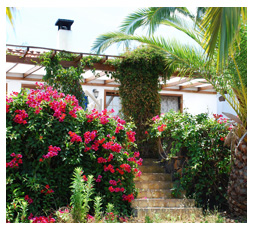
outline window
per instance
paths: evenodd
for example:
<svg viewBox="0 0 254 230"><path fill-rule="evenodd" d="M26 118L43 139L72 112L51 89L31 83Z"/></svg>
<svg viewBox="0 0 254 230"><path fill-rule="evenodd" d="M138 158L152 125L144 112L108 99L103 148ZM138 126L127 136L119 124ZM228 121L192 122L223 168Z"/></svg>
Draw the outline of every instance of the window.
<svg viewBox="0 0 254 230"><path fill-rule="evenodd" d="M183 98L182 94L161 94L161 113L165 113L170 111L172 109L175 111L181 111L182 113L182 98ZM112 115L116 115L121 116L121 111L120 113L121 107L121 102L118 91L105 91L104 108L106 108L109 110L114 109L115 113Z"/></svg>
<svg viewBox="0 0 254 230"><path fill-rule="evenodd" d="M182 95L170 95L162 94L161 97L161 113L166 113L170 111L171 109L175 111L181 111L182 113Z"/></svg>
<svg viewBox="0 0 254 230"><path fill-rule="evenodd" d="M115 112L111 115L116 115L121 117L121 112L120 112L122 105L121 107L121 102L118 91L105 91L104 108L108 108L106 109L109 110L113 109Z"/></svg>

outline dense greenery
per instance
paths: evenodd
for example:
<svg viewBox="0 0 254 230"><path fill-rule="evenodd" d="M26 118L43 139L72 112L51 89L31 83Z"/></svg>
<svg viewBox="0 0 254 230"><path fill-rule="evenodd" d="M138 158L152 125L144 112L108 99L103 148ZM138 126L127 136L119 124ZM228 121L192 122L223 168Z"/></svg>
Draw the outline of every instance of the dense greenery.
<svg viewBox="0 0 254 230"><path fill-rule="evenodd" d="M160 97L159 93L160 87L159 82L159 78L165 71L164 55L160 52L148 47L142 46L131 52L127 52L123 55L126 57L114 63L116 71L112 73L112 76L120 82L119 91L122 107L122 111L126 120L130 121L132 119L136 127L135 133L136 132L137 145L142 157L151 156L151 152L155 151L153 142L144 142L145 136L145 132L147 129L151 118L160 112ZM165 75L163 75L164 79Z"/></svg>
<svg viewBox="0 0 254 230"><path fill-rule="evenodd" d="M172 111L160 117L158 116L153 118L154 122L149 133L151 137L160 137L164 142L163 149L167 149L167 144L171 145L167 154L169 159L173 156L178 156L182 149L188 150L186 151L187 161L184 165L182 175L180 178L180 186L175 187L177 193L178 192L185 189L187 197L194 198L199 206L211 209L217 207L225 210L227 203L226 197L227 187L230 169L230 149L224 146L224 140L226 136L231 128L227 125L227 121L217 116L216 119L209 119L207 114L193 115L186 113L179 113Z"/></svg>
<svg viewBox="0 0 254 230"><path fill-rule="evenodd" d="M86 109L88 103L88 99L83 90L81 84L84 80L81 74L85 73L85 68L90 68L94 74L93 64L101 61L101 57L93 56L88 56L84 57L79 60L79 55L66 52L59 52L55 54L51 51L44 54L40 56L41 63L45 67L46 73L43 77L43 81L55 89L59 90L64 93L74 95L78 99L79 103L82 108ZM65 67L61 66L61 61L73 61L78 60L77 68L73 66Z"/></svg>
<svg viewBox="0 0 254 230"><path fill-rule="evenodd" d="M101 113L95 110L91 112L84 111L78 104L77 99L73 96L60 93L50 87L43 90L32 90L28 92L23 90L6 98L6 125L7 129L6 136L6 167L7 174L6 178L7 198L7 221L21 221L22 212L27 209L27 213L35 215L50 214L59 208L70 204L71 191L70 187L72 174L75 167L81 167L83 171L83 177L86 181L86 176L92 175L95 181L94 190L103 198L103 208L110 201L119 213L130 214L130 201L136 196L136 192L133 180L135 176L140 175L136 165L142 164L138 152L133 153L130 149L134 146L135 134L131 129L133 125L122 120L118 117L110 117L106 110Z"/></svg>

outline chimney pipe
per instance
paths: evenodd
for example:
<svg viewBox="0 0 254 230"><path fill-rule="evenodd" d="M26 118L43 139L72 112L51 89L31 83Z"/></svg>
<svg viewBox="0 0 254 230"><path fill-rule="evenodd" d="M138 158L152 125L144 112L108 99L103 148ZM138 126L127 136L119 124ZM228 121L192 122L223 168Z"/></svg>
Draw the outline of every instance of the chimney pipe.
<svg viewBox="0 0 254 230"><path fill-rule="evenodd" d="M55 26L58 26L57 44L57 49L69 51L73 51L71 50L72 36L71 25L72 25L74 21L72 20L62 19L58 19L56 23L55 22Z"/></svg>

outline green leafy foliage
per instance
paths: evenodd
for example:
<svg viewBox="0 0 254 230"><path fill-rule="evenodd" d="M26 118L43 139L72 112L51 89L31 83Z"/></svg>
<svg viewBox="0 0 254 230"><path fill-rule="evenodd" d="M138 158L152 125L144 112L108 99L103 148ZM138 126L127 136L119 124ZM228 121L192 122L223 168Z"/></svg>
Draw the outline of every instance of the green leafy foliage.
<svg viewBox="0 0 254 230"><path fill-rule="evenodd" d="M145 132L149 125L149 120L154 116L160 112L160 97L159 93L160 87L159 82L159 78L164 71L165 67L164 57L162 53L153 49L154 48L142 46L135 50L124 54L125 58L115 63L116 71L111 75L121 83L119 87L119 94L121 99L122 111L126 120L134 122L136 127L136 137L138 148L144 158L149 152L156 151L154 148L154 141L144 142L145 136Z"/></svg>
<svg viewBox="0 0 254 230"><path fill-rule="evenodd" d="M188 197L195 198L198 205L204 208L212 209L216 206L223 209L227 207L226 193L230 169L230 152L229 148L224 146L224 139L228 133L230 128L227 124L227 120L221 118L214 119L208 118L207 114L200 114L195 116L187 113L179 113L172 111L160 117L158 116L153 119L154 123L151 128L149 133L151 137L159 137L163 140L169 141L167 143L171 145L167 153L169 159L173 156L178 156L182 149L187 149L187 161L184 165L182 172L179 176L180 186L176 182L175 192L185 190ZM167 145L163 148L167 150Z"/></svg>
<svg viewBox="0 0 254 230"><path fill-rule="evenodd" d="M77 167L74 171L74 175L71 187L72 189L71 203L72 207L72 215L75 222L85 222L85 220L90 208L88 204L89 201L91 201L91 196L94 191L93 186L92 179L93 181L93 176L91 175L88 176L88 180L86 184L85 183L82 176L82 169Z"/></svg>

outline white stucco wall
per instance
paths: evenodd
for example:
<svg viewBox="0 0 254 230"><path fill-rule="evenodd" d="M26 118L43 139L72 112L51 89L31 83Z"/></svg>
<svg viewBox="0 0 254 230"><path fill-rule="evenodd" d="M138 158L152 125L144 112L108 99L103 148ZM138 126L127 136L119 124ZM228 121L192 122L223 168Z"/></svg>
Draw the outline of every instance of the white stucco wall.
<svg viewBox="0 0 254 230"><path fill-rule="evenodd" d="M217 113L217 95L215 94L211 94L191 93L186 92L168 91L163 91L162 89L161 93L166 94L170 96L170 94L175 95L182 95L183 97L183 110L188 112L194 115L202 113L208 113L212 118L212 114Z"/></svg>
<svg viewBox="0 0 254 230"><path fill-rule="evenodd" d="M218 94L217 96L218 100L217 107L217 113L220 114L224 115L221 113L225 112L230 113L234 115L236 115L235 111L232 108L228 103L227 101L221 101L220 103L219 98L221 95ZM226 117L225 115L224 117Z"/></svg>
<svg viewBox="0 0 254 230"><path fill-rule="evenodd" d="M22 81L21 83L21 81L11 80L6 80L7 86L7 94L11 94L13 92L20 92L21 88Z"/></svg>

